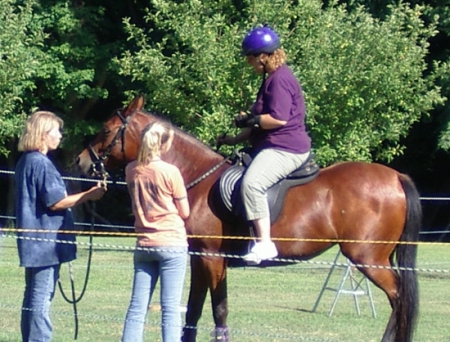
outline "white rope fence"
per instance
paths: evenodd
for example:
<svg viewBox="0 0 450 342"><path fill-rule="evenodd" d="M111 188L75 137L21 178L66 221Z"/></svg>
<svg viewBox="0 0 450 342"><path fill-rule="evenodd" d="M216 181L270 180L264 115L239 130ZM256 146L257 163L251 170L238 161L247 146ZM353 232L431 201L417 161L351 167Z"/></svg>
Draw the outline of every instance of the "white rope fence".
<svg viewBox="0 0 450 342"><path fill-rule="evenodd" d="M54 242L64 244L72 244L89 247L89 246L101 248L114 249L118 251L123 250L127 251L144 250L162 252L174 252L168 249L153 247L148 247L144 248L135 246L112 245L108 244L71 241L52 239L25 237L8 234L3 236L7 238L11 238L36 241L45 242ZM373 265L367 264L351 264L354 266L360 268L383 269L389 269L401 271L413 271L425 273L436 273L449 274L450 270L444 269L415 268L392 266ZM338 263L326 261L307 260L303 260L287 258L274 258L270 260L288 264L299 264L329 266L346 267L348 263ZM208 257L221 257L231 259L242 259L243 255L213 252L203 252L190 250L188 253L190 255Z"/></svg>

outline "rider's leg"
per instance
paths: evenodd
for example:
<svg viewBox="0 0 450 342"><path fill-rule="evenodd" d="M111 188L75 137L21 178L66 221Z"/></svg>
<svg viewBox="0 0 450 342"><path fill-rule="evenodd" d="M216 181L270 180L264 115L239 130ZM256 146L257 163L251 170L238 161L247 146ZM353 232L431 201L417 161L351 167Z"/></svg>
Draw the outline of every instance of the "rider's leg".
<svg viewBox="0 0 450 342"><path fill-rule="evenodd" d="M251 253L247 254L244 259L253 263L258 263L262 260L269 259L275 257L278 253L274 243L272 242L270 232L270 214L268 205L266 192L272 185L284 178L303 163L308 155L298 155L274 149L264 149L255 156L244 175L241 186L241 192L247 217L253 224L257 235L260 239L251 250Z"/></svg>
<svg viewBox="0 0 450 342"><path fill-rule="evenodd" d="M254 227L256 231L256 235L260 238L255 243L251 249L250 253L244 256L245 261L250 264L259 264L263 260L270 259L276 257L278 253L277 249L271 238L270 230L271 226L270 221L270 216L265 218L257 219L252 221Z"/></svg>
<svg viewBox="0 0 450 342"><path fill-rule="evenodd" d="M262 218L251 221L256 231L256 235L261 239L259 241L262 243L270 243L272 242L271 238L270 229L271 225L270 221L270 217L265 217L267 218Z"/></svg>

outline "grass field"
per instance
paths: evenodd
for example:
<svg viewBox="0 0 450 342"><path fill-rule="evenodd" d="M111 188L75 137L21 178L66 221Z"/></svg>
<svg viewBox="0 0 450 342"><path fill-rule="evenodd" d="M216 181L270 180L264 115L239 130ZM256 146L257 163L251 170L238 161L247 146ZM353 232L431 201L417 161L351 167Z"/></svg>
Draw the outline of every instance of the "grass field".
<svg viewBox="0 0 450 342"><path fill-rule="evenodd" d="M280 341L380 341L390 313L390 307L383 292L371 285L377 316L373 319L367 296L358 296L362 315L357 316L352 296L341 294L332 316L327 316L336 293L326 290L315 313L311 312L337 251L333 249L307 263L269 268L242 268L229 270L228 280L230 313L228 323L232 342ZM114 246L134 246L133 238L122 238L94 237L95 246L88 289L82 301L78 304L79 326L78 341L119 341L130 294L132 274L132 251L120 249ZM420 311L417 330L414 341L450 341L450 325L447 319L450 315L450 244L420 245L417 268L440 271L419 271L420 300ZM23 292L23 269L18 267L16 240L11 237L3 237L0 241L0 342L15 342L20 340L19 322L21 301ZM54 329L54 341L73 341L74 328L72 307L65 302L58 290L51 308L51 313ZM160 341L160 314L157 310L149 312L145 335L146 341ZM211 341L210 334L213 324L209 300L199 323L198 342ZM81 289L86 269L87 247L82 245L78 249L78 258L74 264L74 271L77 290ZM335 268L328 285L336 288L342 277L343 268ZM60 270L64 288L69 291L69 277L67 264ZM189 271L185 282L184 305L188 294L188 281L190 276ZM156 292L153 301L156 305L160 295ZM78 242L87 242L87 237L79 237ZM338 262L346 263L342 257ZM355 277L361 277L356 271Z"/></svg>

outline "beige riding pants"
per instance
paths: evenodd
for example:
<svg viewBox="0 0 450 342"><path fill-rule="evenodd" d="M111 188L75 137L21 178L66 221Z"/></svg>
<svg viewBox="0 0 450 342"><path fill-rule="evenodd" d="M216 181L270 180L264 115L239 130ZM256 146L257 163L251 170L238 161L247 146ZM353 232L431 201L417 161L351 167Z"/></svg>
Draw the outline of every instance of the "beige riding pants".
<svg viewBox="0 0 450 342"><path fill-rule="evenodd" d="M251 221L254 220L269 217L270 214L268 204L266 192L270 187L286 177L292 172L301 166L307 159L310 153L309 151L303 154L297 154L274 149L264 149L255 156L244 174L241 186L241 193L246 213L247 219Z"/></svg>

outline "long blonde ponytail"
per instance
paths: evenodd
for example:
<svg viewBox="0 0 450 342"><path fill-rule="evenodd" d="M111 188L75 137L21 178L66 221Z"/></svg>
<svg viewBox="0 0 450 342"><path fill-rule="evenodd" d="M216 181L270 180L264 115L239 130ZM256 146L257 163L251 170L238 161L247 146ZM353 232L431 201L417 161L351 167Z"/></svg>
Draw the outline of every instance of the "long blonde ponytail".
<svg viewBox="0 0 450 342"><path fill-rule="evenodd" d="M138 166L147 164L156 157L158 157L163 153L170 149L173 139L174 132L172 126L167 122L152 122L143 129L141 136L141 143L138 152L136 162Z"/></svg>

